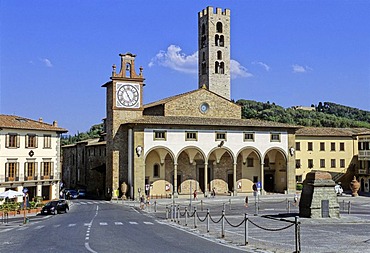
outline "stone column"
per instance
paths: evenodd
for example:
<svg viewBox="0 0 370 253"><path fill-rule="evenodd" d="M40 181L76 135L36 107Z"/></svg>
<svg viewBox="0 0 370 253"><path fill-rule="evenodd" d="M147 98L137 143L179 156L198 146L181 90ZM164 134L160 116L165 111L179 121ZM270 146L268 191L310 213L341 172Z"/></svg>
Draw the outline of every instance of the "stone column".
<svg viewBox="0 0 370 253"><path fill-rule="evenodd" d="M237 194L237 189L236 176L236 172L237 164L238 163L234 162L233 167L233 195L236 196Z"/></svg>
<svg viewBox="0 0 370 253"><path fill-rule="evenodd" d="M178 189L177 183L178 185L177 180L177 168L178 164L176 163L174 163L174 184L173 188L174 186L173 193L174 197L178 198L176 197L178 197L177 187Z"/></svg>
<svg viewBox="0 0 370 253"><path fill-rule="evenodd" d="M261 195L265 195L264 186L264 163L261 163L261 167L260 172L261 172L260 176L261 188Z"/></svg>
<svg viewBox="0 0 370 253"><path fill-rule="evenodd" d="M204 183L205 187L204 192L204 196L207 197L208 195L208 185L207 187L208 181L208 163L205 163L204 166Z"/></svg>

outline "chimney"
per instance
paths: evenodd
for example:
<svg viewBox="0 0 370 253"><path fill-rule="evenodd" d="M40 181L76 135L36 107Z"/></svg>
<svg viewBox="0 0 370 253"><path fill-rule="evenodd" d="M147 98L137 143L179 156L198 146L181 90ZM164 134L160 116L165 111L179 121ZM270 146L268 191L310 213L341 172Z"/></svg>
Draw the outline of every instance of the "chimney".
<svg viewBox="0 0 370 253"><path fill-rule="evenodd" d="M40 124L41 123L43 123L43 118L41 116L39 119Z"/></svg>
<svg viewBox="0 0 370 253"><path fill-rule="evenodd" d="M59 126L58 125L57 121L53 121L53 126L55 127Z"/></svg>

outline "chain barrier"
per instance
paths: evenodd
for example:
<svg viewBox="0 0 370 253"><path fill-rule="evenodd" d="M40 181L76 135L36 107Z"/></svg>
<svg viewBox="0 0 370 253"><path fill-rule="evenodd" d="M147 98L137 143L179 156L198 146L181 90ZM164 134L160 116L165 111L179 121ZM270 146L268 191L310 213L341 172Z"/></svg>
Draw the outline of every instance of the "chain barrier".
<svg viewBox="0 0 370 253"><path fill-rule="evenodd" d="M222 220L223 216L222 215L218 221L213 220L212 216L210 215L209 214L210 220L214 223L218 223Z"/></svg>
<svg viewBox="0 0 370 253"><path fill-rule="evenodd" d="M258 228L262 229L263 230L273 232L277 231L281 231L289 228L293 226L294 225L296 224L294 223L293 223L285 227L276 229L266 228L263 227L258 225L250 220L249 221L249 222Z"/></svg>
<svg viewBox="0 0 370 253"><path fill-rule="evenodd" d="M206 222L206 226L207 234L209 231L209 220L216 224L221 222L221 237L224 238L225 236L225 221L230 227L237 228L244 224L244 243L246 246L249 242L249 233L248 224L250 223L256 227L265 231L274 232L278 232L289 228L295 225L295 243L296 253L301 252L300 229L300 222L297 216L294 221L280 219L280 221L292 223L288 225L280 228L267 228L260 225L252 221L248 218L248 214L246 214L241 222L237 224L232 224L227 218L225 214L225 210L222 210L222 215L217 221L213 219L208 208L206 214L204 218L201 218L197 212L197 208L195 206L193 212L189 212L186 206L183 214L180 210L180 205L171 205L166 207L166 214L167 220L170 213L171 221L175 222L180 223L180 216L183 217L185 216L185 226L189 225L188 224L188 218L193 218L194 228L197 228L197 221L198 219L201 223ZM265 216L263 218L275 219L273 217Z"/></svg>
<svg viewBox="0 0 370 253"><path fill-rule="evenodd" d="M197 217L200 222L202 222L206 221L206 220L208 216L208 212L206 215L204 219L202 219L200 218L198 213L197 212Z"/></svg>
<svg viewBox="0 0 370 253"><path fill-rule="evenodd" d="M227 223L228 224L232 227L236 228L242 225L246 220L245 219L241 220L243 221L241 222L237 225L233 225L232 223L228 221L227 217L225 215L224 219L225 217L225 220Z"/></svg>

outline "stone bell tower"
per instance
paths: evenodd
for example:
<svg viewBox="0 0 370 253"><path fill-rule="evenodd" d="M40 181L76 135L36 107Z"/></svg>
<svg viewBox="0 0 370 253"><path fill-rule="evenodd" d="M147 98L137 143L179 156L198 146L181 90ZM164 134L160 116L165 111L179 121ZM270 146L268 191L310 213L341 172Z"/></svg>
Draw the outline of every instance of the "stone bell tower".
<svg viewBox="0 0 370 253"><path fill-rule="evenodd" d="M133 184L132 163L129 157L132 156L132 143L129 142L129 131L121 129L121 125L142 117L143 111L143 93L144 79L141 66L138 75L135 70L135 59L136 55L129 53L124 54L120 54L121 60L120 72L116 74L116 66L113 65L111 80L103 85L106 89L106 131L107 135L106 154L106 183L105 196L108 198L116 196L121 184L125 182L129 186L129 191Z"/></svg>
<svg viewBox="0 0 370 253"><path fill-rule="evenodd" d="M207 8L198 13L198 48L199 56L198 54L199 87L200 89L204 85L211 91L225 98L230 100L230 10L226 8L223 12L221 8L216 8L215 13L213 7L207 7Z"/></svg>

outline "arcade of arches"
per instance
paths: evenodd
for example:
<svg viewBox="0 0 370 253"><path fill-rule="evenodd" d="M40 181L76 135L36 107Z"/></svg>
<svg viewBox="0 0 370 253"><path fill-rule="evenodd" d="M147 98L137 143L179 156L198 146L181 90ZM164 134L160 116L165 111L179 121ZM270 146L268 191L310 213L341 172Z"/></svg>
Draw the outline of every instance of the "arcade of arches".
<svg viewBox="0 0 370 253"><path fill-rule="evenodd" d="M267 151L263 154L253 147L247 147L235 153L233 151L223 147L217 147L206 154L197 147L187 147L182 149L178 154L174 154L171 150L166 147L155 147L148 152L145 158L145 184L150 186L150 195L190 195L194 190L207 196L212 189L215 189L216 194L243 193L252 192L252 186L254 182L261 182L263 192L284 192L287 188L287 160L286 153L282 150L278 148L273 148Z"/></svg>

